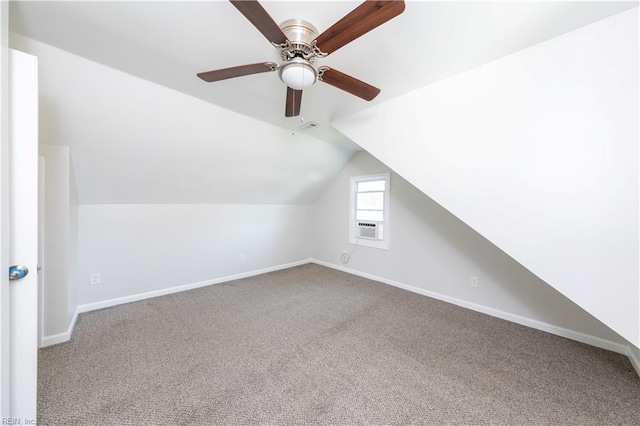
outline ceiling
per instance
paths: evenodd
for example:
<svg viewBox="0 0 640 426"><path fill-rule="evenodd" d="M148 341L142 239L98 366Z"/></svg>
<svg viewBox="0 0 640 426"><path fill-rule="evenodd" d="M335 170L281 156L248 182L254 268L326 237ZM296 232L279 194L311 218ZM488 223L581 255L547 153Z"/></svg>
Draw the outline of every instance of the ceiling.
<svg viewBox="0 0 640 426"><path fill-rule="evenodd" d="M12 31L72 53L242 114L287 129L293 129L301 125L301 118L284 118L285 87L274 73L260 74L207 84L195 76L198 72L256 62L279 60L277 50L227 1L201 2L92 2L27 1L10 3L10 22ZM371 104L321 82L304 91L301 113L305 120L318 122L320 126L307 132L311 136L346 147L350 142L329 124L334 121L376 104L536 44L637 5L637 2L460 2L456 1L434 2L408 1L404 13L316 63L328 65L382 89L381 93ZM352 1L266 1L262 4L277 23L292 18L306 19L315 25L321 32L358 5Z"/></svg>

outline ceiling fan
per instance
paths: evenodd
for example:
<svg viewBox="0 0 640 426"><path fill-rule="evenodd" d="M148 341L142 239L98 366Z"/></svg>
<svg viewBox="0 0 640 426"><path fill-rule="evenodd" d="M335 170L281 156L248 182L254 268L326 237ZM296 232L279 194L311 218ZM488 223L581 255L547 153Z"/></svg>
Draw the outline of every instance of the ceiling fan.
<svg viewBox="0 0 640 426"><path fill-rule="evenodd" d="M371 102L379 93L380 89L327 66L316 67L314 63L317 58L323 58L373 29L402 13L406 7L403 0L382 1L368 0L361 4L321 34L311 23L301 19L290 19L278 25L257 0L229 0L280 52L282 63L266 62L256 63L198 73L198 77L207 82L213 82L253 74L278 71L279 77L287 86L285 117L299 116L303 89L309 87L319 80Z"/></svg>

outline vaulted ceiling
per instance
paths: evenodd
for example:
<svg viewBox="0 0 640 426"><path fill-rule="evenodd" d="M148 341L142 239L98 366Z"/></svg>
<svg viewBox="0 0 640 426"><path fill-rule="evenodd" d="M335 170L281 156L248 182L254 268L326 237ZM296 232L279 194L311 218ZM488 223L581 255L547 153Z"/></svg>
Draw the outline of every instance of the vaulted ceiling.
<svg viewBox="0 0 640 426"><path fill-rule="evenodd" d="M317 62L334 68L383 89L375 100L368 102L321 82L304 91L300 118L284 118L286 88L275 73L258 74L207 84L195 76L198 72L256 62L279 61L277 49L228 1L169 2L11 1L10 6L10 45L40 57L40 143L70 146L80 203L313 203L359 147L331 126L331 122L375 105L635 6L632 2L424 2L408 1L402 14ZM264 1L263 6L277 23L293 18L306 19L322 31L360 4L356 1ZM303 118L320 124L312 130L297 131Z"/></svg>
<svg viewBox="0 0 640 426"><path fill-rule="evenodd" d="M275 73L260 74L207 84L196 77L197 72L262 61L280 62L277 51L228 1L88 2L25 1L11 3L11 30L37 40L231 110L291 130L302 124L300 118L284 118L285 88ZM562 2L558 1L524 2L407 1L404 13L319 61L318 65L328 65L380 88L382 92L372 103L379 103L580 27L633 6L631 2ZM345 138L328 125L331 121L367 108L372 104L323 83L318 83L304 91L301 114L305 119L322 125L308 133L327 141L338 141ZM357 6L360 1L264 1L263 6L277 23L293 18L302 18L314 24L321 32Z"/></svg>

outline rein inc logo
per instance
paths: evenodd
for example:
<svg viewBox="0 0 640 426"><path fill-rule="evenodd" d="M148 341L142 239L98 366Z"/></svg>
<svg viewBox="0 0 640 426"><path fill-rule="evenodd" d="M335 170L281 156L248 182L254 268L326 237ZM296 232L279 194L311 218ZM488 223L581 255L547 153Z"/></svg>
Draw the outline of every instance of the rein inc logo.
<svg viewBox="0 0 640 426"><path fill-rule="evenodd" d="M0 424L3 425L36 425L36 421L37 420L28 418L8 417L2 417L1 420Z"/></svg>

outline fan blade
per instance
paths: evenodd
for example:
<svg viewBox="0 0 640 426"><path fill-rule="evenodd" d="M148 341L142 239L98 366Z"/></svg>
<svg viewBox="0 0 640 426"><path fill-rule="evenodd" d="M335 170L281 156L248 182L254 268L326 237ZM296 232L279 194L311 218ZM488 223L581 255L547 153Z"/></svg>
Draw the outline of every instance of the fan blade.
<svg viewBox="0 0 640 426"><path fill-rule="evenodd" d="M405 3L401 0L381 1L367 0L322 33L316 40L317 47L324 53L329 54L333 52L391 19L403 12L405 8Z"/></svg>
<svg viewBox="0 0 640 426"><path fill-rule="evenodd" d="M298 116L300 113L301 102L302 94L303 90L295 90L288 87L287 88L286 102L285 113L285 117L291 117Z"/></svg>
<svg viewBox="0 0 640 426"><path fill-rule="evenodd" d="M275 22L258 1L254 0L229 0L269 41L279 45L285 43L288 39L279 26Z"/></svg>
<svg viewBox="0 0 640 426"><path fill-rule="evenodd" d="M198 73L197 76L207 82L213 82L237 77L254 74L273 71L277 70L277 64L270 62L265 62L261 63L256 63L221 69L206 72Z"/></svg>
<svg viewBox="0 0 640 426"><path fill-rule="evenodd" d="M373 100L380 92L380 89L375 87L355 78L334 69L326 67L320 68L325 71L319 79L320 80L335 87L350 93L363 99L369 101Z"/></svg>

